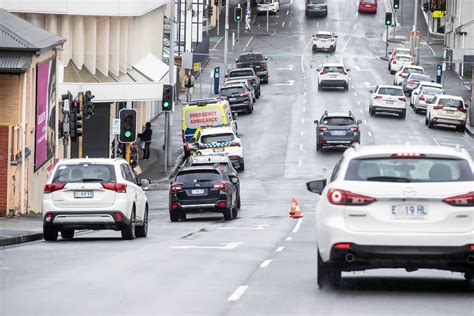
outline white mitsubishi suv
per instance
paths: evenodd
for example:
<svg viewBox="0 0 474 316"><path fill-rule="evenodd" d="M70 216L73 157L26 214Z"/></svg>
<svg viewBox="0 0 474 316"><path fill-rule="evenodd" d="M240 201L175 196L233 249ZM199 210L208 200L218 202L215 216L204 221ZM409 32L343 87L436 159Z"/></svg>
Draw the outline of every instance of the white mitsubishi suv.
<svg viewBox="0 0 474 316"><path fill-rule="evenodd" d="M351 70L346 68L343 64L337 63L327 63L320 66L317 70L319 72L318 83L318 90L320 91L326 87L341 87L345 89L343 90L348 90L349 84L349 76L347 72Z"/></svg>
<svg viewBox="0 0 474 316"><path fill-rule="evenodd" d="M44 239L48 241L57 240L59 231L63 238L73 238L75 229L104 229L121 230L122 239L128 240L137 237L146 237L148 229L148 204L144 189L150 185L150 179L137 179L129 163L123 159L87 159L77 159L61 160L56 166L50 178L44 187L43 204L43 227Z"/></svg>
<svg viewBox="0 0 474 316"><path fill-rule="evenodd" d="M306 183L308 190L321 195L316 210L318 270L317 274L319 287L330 286L337 287L341 280L341 272L383 268L402 268L412 272L418 269L437 269L463 273L470 287L474 287L474 195L473 162L467 151L458 147L426 146L356 146L347 150L337 163L329 180L323 179Z"/></svg>

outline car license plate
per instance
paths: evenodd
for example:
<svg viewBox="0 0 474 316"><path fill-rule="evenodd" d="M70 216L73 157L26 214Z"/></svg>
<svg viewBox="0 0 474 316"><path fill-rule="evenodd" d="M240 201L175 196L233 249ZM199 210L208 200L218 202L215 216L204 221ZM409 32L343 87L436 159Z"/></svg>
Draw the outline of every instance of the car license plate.
<svg viewBox="0 0 474 316"><path fill-rule="evenodd" d="M331 75L328 77L333 78L337 78L337 75Z"/></svg>
<svg viewBox="0 0 474 316"><path fill-rule="evenodd" d="M93 191L74 191L74 198L93 198Z"/></svg>
<svg viewBox="0 0 474 316"><path fill-rule="evenodd" d="M385 103L388 104L392 104L395 102L392 100L385 100Z"/></svg>
<svg viewBox="0 0 474 316"><path fill-rule="evenodd" d="M237 99L235 97L231 97L227 100L231 101L235 101Z"/></svg>
<svg viewBox="0 0 474 316"><path fill-rule="evenodd" d="M346 133L346 131L338 130L334 131L331 131L331 135L342 136L340 135L345 135Z"/></svg>
<svg viewBox="0 0 474 316"><path fill-rule="evenodd" d="M456 111L446 110L446 113L449 114L454 114L455 112Z"/></svg>
<svg viewBox="0 0 474 316"><path fill-rule="evenodd" d="M193 195L197 195L204 194L205 192L205 190L203 189L192 189L191 192Z"/></svg>
<svg viewBox="0 0 474 316"><path fill-rule="evenodd" d="M214 148L213 151L216 152L223 152L224 150L224 148Z"/></svg>
<svg viewBox="0 0 474 316"><path fill-rule="evenodd" d="M412 219L426 219L428 215L426 208L422 205L400 204L402 205L392 205L391 213L393 219L409 220Z"/></svg>

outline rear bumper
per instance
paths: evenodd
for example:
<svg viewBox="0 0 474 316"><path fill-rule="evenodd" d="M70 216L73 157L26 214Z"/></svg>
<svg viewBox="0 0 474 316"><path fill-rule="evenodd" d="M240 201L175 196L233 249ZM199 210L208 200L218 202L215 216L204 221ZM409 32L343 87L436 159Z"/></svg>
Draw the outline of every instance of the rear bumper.
<svg viewBox="0 0 474 316"><path fill-rule="evenodd" d="M436 269L461 272L466 272L474 270L474 251L468 249L468 245L452 247L436 246L379 246L351 244L349 249L338 249L332 248L330 256L330 261L339 264L344 271L351 271L381 268L394 268L417 269L425 268L430 269Z"/></svg>
<svg viewBox="0 0 474 316"><path fill-rule="evenodd" d="M310 9L306 8L305 10L305 14L308 16L326 16L328 12L328 10L326 9Z"/></svg>
<svg viewBox="0 0 474 316"><path fill-rule="evenodd" d="M349 146L353 144L354 143L360 143L360 138L358 137L337 138L318 137L317 141L318 141L320 145L325 146L338 146L342 145Z"/></svg>
<svg viewBox="0 0 474 316"><path fill-rule="evenodd" d="M372 110L375 112L395 113L398 114L405 112L406 112L406 108L404 107L398 107L372 106Z"/></svg>
<svg viewBox="0 0 474 316"><path fill-rule="evenodd" d="M269 76L268 73L268 71L259 71L258 70L257 75L260 79L267 80Z"/></svg>
<svg viewBox="0 0 474 316"><path fill-rule="evenodd" d="M235 103L230 103L231 111L235 112L238 111L245 111L249 109L251 103L250 100L247 100L247 101Z"/></svg>
<svg viewBox="0 0 474 316"><path fill-rule="evenodd" d="M438 117L434 117L430 119L436 124L442 124L449 125L462 126L466 124L466 120L448 118Z"/></svg>
<svg viewBox="0 0 474 316"><path fill-rule="evenodd" d="M222 213L226 207L222 207L217 204L220 202L225 202L228 206L228 200L226 195L221 194L218 199L212 200L213 201L207 200L202 201L196 200L191 200L187 201L179 200L170 200L170 207L170 211L181 213L202 213L209 212ZM176 209L171 207L175 203Z"/></svg>
<svg viewBox="0 0 474 316"><path fill-rule="evenodd" d="M76 212L64 212L58 211L52 212L48 212L44 215L43 222L44 226L54 227L58 229L108 229L119 230L122 226L130 224L130 219L121 211L118 210L114 211L98 211ZM53 216L49 220L49 213Z"/></svg>
<svg viewBox="0 0 474 316"><path fill-rule="evenodd" d="M314 50L318 50L331 51L335 50L335 48L336 46L332 44L328 45L321 46L321 45L318 46L317 44L313 44L312 49Z"/></svg>
<svg viewBox="0 0 474 316"><path fill-rule="evenodd" d="M369 7L359 6L359 12L366 13L375 13L377 12L377 8Z"/></svg>
<svg viewBox="0 0 474 316"><path fill-rule="evenodd" d="M343 87L348 84L348 81L341 79L333 79L335 80L327 79L323 79L325 80L321 80L319 84L322 87Z"/></svg>

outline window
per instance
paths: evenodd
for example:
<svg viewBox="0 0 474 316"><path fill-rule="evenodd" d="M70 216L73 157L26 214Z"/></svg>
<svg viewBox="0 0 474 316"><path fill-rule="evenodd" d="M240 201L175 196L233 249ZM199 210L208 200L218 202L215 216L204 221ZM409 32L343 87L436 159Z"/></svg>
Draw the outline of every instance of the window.
<svg viewBox="0 0 474 316"><path fill-rule="evenodd" d="M403 90L399 88L384 87L380 87L378 90L377 94L385 95L398 96L404 96Z"/></svg>
<svg viewBox="0 0 474 316"><path fill-rule="evenodd" d="M204 135L202 136L200 142L204 144L218 143L221 142L229 142L234 140L235 138L233 134L231 133L224 133L226 134L222 134Z"/></svg>
<svg viewBox="0 0 474 316"><path fill-rule="evenodd" d="M326 117L322 120L322 124L332 126L339 126L354 125L355 123L353 118L351 117Z"/></svg>
<svg viewBox="0 0 474 316"><path fill-rule="evenodd" d="M450 182L473 181L472 171L467 161L460 159L430 158L386 158L355 159L350 161L347 172L345 176L345 180L364 181L404 182Z"/></svg>
<svg viewBox="0 0 474 316"><path fill-rule="evenodd" d="M238 71L234 71L230 72L229 77L241 77L254 76L254 74L252 70L236 70Z"/></svg>
<svg viewBox="0 0 474 316"><path fill-rule="evenodd" d="M240 86L235 86L237 87L232 87L222 88L220 92L220 95L223 96L230 96L236 94L238 94L246 92L244 88Z"/></svg>
<svg viewBox="0 0 474 316"><path fill-rule="evenodd" d="M114 167L113 165L85 164L79 164L75 165L62 165L58 167L53 178L52 183L73 183L96 182L116 182Z"/></svg>
<svg viewBox="0 0 474 316"><path fill-rule="evenodd" d="M443 107L459 108L463 108L463 103L461 100L451 99L445 99L441 98L438 103L440 105L445 106Z"/></svg>
<svg viewBox="0 0 474 316"><path fill-rule="evenodd" d="M427 88L423 89L423 90L421 94L428 95L435 95L442 94L444 93L442 89L430 88Z"/></svg>
<svg viewBox="0 0 474 316"><path fill-rule="evenodd" d="M238 61L241 62L256 62L263 61L264 59L264 57L260 54L250 54L246 55L243 55L239 57ZM265 3L264 1L263 3Z"/></svg>
<svg viewBox="0 0 474 316"><path fill-rule="evenodd" d="M332 39L332 35L328 34L316 34L316 38L321 39Z"/></svg>
<svg viewBox="0 0 474 316"><path fill-rule="evenodd" d="M330 182L331 182L335 181L338 175L339 170L342 162L342 157L336 164L334 168L330 178Z"/></svg>
<svg viewBox="0 0 474 316"><path fill-rule="evenodd" d="M128 174L129 172L130 180L128 181L135 183L137 183L137 179L135 173L132 168L130 164L126 164L126 168L128 169Z"/></svg>
<svg viewBox="0 0 474 316"><path fill-rule="evenodd" d="M179 172L176 178L176 182L184 183L191 182L207 182L222 181L222 177L220 175L217 171L217 169L215 172L210 170L192 170L188 171Z"/></svg>
<svg viewBox="0 0 474 316"><path fill-rule="evenodd" d="M323 73L343 73L345 72L343 67L339 66L327 66L323 68Z"/></svg>
<svg viewBox="0 0 474 316"><path fill-rule="evenodd" d="M431 81L431 80L430 76L422 74L418 74L414 73L408 77L408 80L426 81Z"/></svg>

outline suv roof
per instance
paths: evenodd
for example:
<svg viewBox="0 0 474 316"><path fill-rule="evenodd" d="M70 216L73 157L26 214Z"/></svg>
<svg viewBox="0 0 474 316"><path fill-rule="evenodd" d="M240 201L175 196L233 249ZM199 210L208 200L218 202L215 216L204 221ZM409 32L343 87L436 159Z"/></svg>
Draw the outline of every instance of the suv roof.
<svg viewBox="0 0 474 316"><path fill-rule="evenodd" d="M337 111L331 112L325 111L323 115L323 116L328 117L354 117L352 111L344 112L335 112Z"/></svg>
<svg viewBox="0 0 474 316"><path fill-rule="evenodd" d="M453 147L445 146L423 145L368 145L366 146L356 146L350 148L344 152L343 156L352 159L362 157L378 156L388 155L396 153L419 153L429 155L434 155L463 158L471 162L471 157L467 151L459 146Z"/></svg>
<svg viewBox="0 0 474 316"><path fill-rule="evenodd" d="M224 103L224 104L228 102L225 98L207 98L205 99L196 99L185 103L186 106L203 106L211 104L217 104Z"/></svg>
<svg viewBox="0 0 474 316"><path fill-rule="evenodd" d="M464 99L462 97L451 95L445 95L447 94L441 95L441 94L436 96L440 99L452 99L462 101L464 102Z"/></svg>
<svg viewBox="0 0 474 316"><path fill-rule="evenodd" d="M321 65L323 66L321 67L342 67L346 68L345 67L342 63L325 63Z"/></svg>
<svg viewBox="0 0 474 316"><path fill-rule="evenodd" d="M331 35L332 37L333 33L332 32L326 31L319 31L315 34L318 35Z"/></svg>
<svg viewBox="0 0 474 316"><path fill-rule="evenodd" d="M73 158L71 159L62 159L57 163L64 165L86 164L84 163L92 164L107 164L122 163L127 162L125 159L121 158Z"/></svg>
<svg viewBox="0 0 474 316"><path fill-rule="evenodd" d="M218 173L218 169L213 166L209 166L203 165L205 166L191 166L180 169L178 173L190 171L217 171Z"/></svg>
<svg viewBox="0 0 474 316"><path fill-rule="evenodd" d="M245 70L246 71L251 70L252 72L254 71L253 68L247 67L249 68L234 68L229 70L229 73L235 71L241 71Z"/></svg>
<svg viewBox="0 0 474 316"><path fill-rule="evenodd" d="M219 163L226 162L231 163L230 159L228 156L214 155L204 155L202 156L191 156L191 162L192 164L196 163L198 164L203 163L201 164L208 163Z"/></svg>
<svg viewBox="0 0 474 316"><path fill-rule="evenodd" d="M227 127L216 127L201 129L200 133L202 134L200 135L207 135L223 133L230 133L234 134L233 128L231 127L225 126Z"/></svg>

